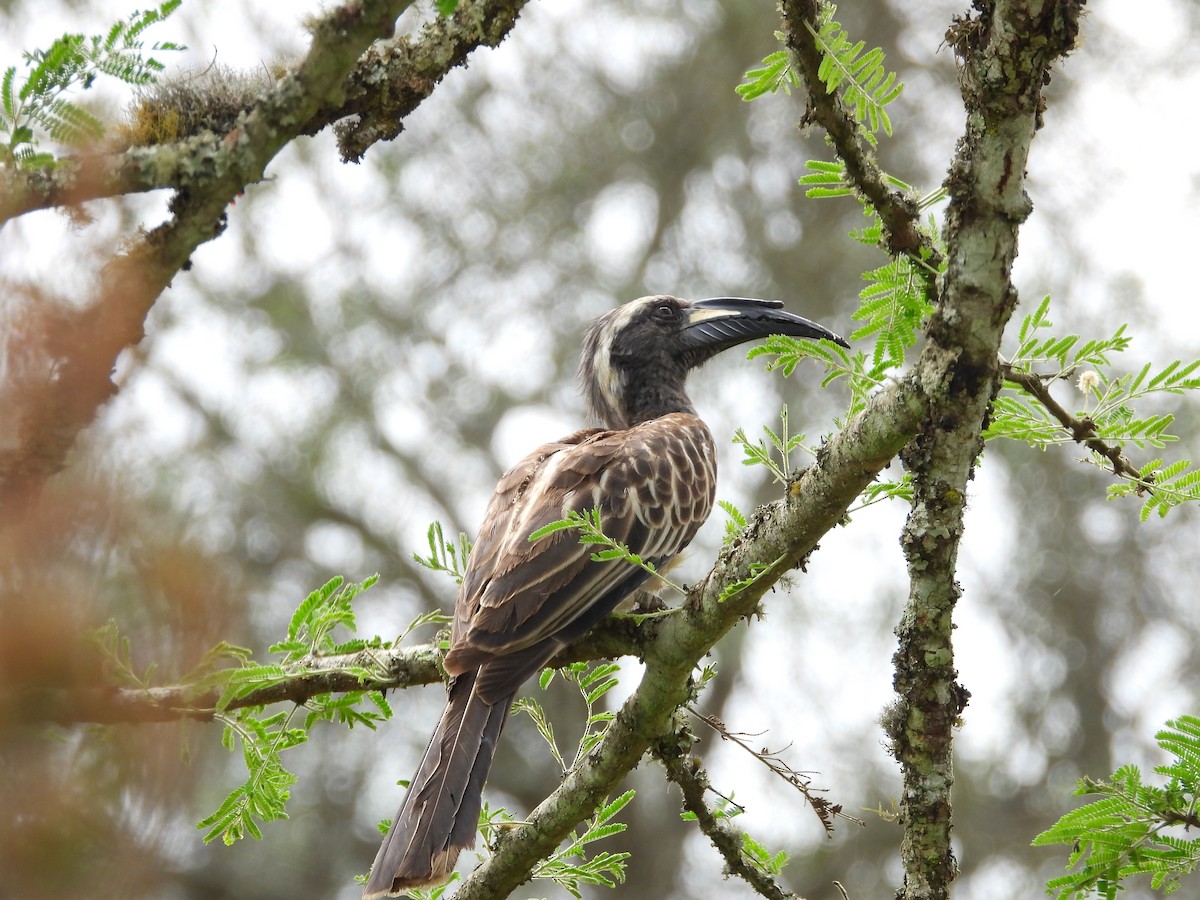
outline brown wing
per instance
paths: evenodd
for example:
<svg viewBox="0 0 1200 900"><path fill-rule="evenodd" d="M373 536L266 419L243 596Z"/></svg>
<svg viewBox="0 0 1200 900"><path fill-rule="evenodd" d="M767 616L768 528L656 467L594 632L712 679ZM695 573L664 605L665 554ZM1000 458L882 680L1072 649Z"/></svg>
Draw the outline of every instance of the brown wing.
<svg viewBox="0 0 1200 900"><path fill-rule="evenodd" d="M593 546L580 544L576 530L560 531L531 543L528 535L572 512L599 508L604 533L658 566L686 547L710 512L715 491L715 454L709 429L692 414L676 413L621 431L584 430L544 446L517 464L500 480L472 553L456 606L451 645L445 664L452 675L480 668L479 691L488 698L510 692L557 651L613 609L646 579L646 572L627 563L591 561Z"/></svg>

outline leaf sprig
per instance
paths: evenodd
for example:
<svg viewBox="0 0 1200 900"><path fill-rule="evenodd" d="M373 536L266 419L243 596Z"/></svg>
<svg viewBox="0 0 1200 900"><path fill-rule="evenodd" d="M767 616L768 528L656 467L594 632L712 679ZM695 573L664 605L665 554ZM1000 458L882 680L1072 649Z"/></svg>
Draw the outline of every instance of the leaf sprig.
<svg viewBox="0 0 1200 900"><path fill-rule="evenodd" d="M849 109L870 143L874 144L879 131L892 135L892 124L885 107L900 96L904 88L896 74L885 69L883 49L877 47L867 50L864 41L852 43L841 25L835 19L837 8L834 4L822 2L818 11L817 27L807 26L822 54L818 76L832 94L841 90L843 104ZM803 83L796 69L790 50L785 48L766 55L760 66L747 70L735 91L743 100L750 101L781 90L786 94ZM787 35L777 30L775 37L781 43L786 43Z"/></svg>
<svg viewBox="0 0 1200 900"><path fill-rule="evenodd" d="M763 60L761 66L747 70L743 77L743 82L735 87L735 92L745 101L751 101L768 93L773 93L780 90L789 95L792 88L801 86L801 77L794 67L790 51L785 49L769 53ZM774 36L781 43L786 43L786 35L780 31L775 31Z"/></svg>
<svg viewBox="0 0 1200 900"><path fill-rule="evenodd" d="M1048 881L1046 890L1061 900L1082 900L1093 895L1113 900L1129 878L1150 875L1152 888L1171 894L1181 887L1182 879L1200 867L1200 763L1200 718L1186 715L1170 721L1154 736L1160 747L1175 756L1174 761L1153 770L1169 780L1161 787L1145 784L1137 766L1121 766L1109 780L1080 779L1075 793L1079 796L1098 796L1102 798L1068 813L1034 839L1033 846L1064 844L1072 848L1067 868L1079 866L1078 870Z"/></svg>
<svg viewBox="0 0 1200 900"><path fill-rule="evenodd" d="M629 790L611 801L606 801L584 825L582 833L572 831L565 847L559 849L549 858L539 863L533 870L533 877L549 879L575 897L580 899L582 885L594 885L612 888L625 880L625 865L631 854L627 852L612 853L603 851L588 859L586 845L626 831L627 825L612 820L635 796L635 790Z"/></svg>
<svg viewBox="0 0 1200 900"><path fill-rule="evenodd" d="M514 706L514 711L528 714L548 746L552 755L564 773L578 765L602 739L614 715L606 710L597 710L596 706L600 699L618 684L617 674L621 667L615 663L600 663L593 666L585 662L575 662L558 670L547 668L540 674L539 685L545 691L553 681L556 674L560 674L564 680L576 686L584 704L585 712L584 729L572 758L569 763L557 744L553 726L539 703L532 697L520 698Z"/></svg>
<svg viewBox="0 0 1200 900"><path fill-rule="evenodd" d="M891 137L892 125L885 107L899 97L904 88L895 73L886 69L884 51L878 47L867 49L864 41L852 42L836 19L837 6L831 3L822 3L818 12L816 29L806 24L824 55L817 74L832 93L841 88L844 105L853 110L855 119L871 139L881 130Z"/></svg>
<svg viewBox="0 0 1200 900"><path fill-rule="evenodd" d="M18 86L17 66L8 66L0 80L0 134L8 137L0 146L0 164L32 168L53 165L53 154L38 151L38 130L57 143L77 148L104 135L103 123L91 113L67 97L73 91L87 91L101 74L137 86L153 83L165 66L158 59L144 55L145 45L142 37L147 28L168 18L183 0L166 0L159 7L135 14L112 25L106 33L88 36L69 33L57 38L48 49L24 52L24 63L29 70ZM186 50L185 46L171 42L157 42L150 47L154 52Z"/></svg>
<svg viewBox="0 0 1200 900"><path fill-rule="evenodd" d="M781 427L779 434L765 424L762 429L768 442L751 440L741 427L735 431L733 442L741 446L743 451L742 464L746 466L759 465L764 466L772 475L773 480L786 485L792 480L791 454L797 450L807 451L811 456L812 451L803 444L806 438L805 434L791 435L789 430L788 411L786 405L780 412ZM776 453L779 457L779 462L775 458Z"/></svg>
<svg viewBox="0 0 1200 900"><path fill-rule="evenodd" d="M286 804L297 777L283 765L282 753L305 743L315 723L328 720L352 728L358 724L374 730L378 722L390 718L393 711L380 691L359 691L315 696L302 705L268 715L263 706L230 709L231 702L295 674L295 665L308 656L356 653L378 643L355 638L345 641L334 640L335 629L355 630L355 618L351 604L357 595L376 584L377 575L362 582L347 584L338 576L307 596L293 614L285 637L269 649L282 658L275 664L256 664L246 654L240 667L216 672L221 690L214 718L223 724L222 745L232 752L240 744L248 778L228 794L217 809L198 823L206 843L219 837L227 846L247 836L262 839L261 824L286 818ZM366 678L375 673L358 668L347 670ZM301 726L292 725L294 718L301 710L305 711Z"/></svg>
<svg viewBox="0 0 1200 900"><path fill-rule="evenodd" d="M575 529L580 532L579 543L587 545L596 545L604 548L591 554L591 559L596 562L623 561L640 568L681 595L687 594L682 587L668 578L650 561L633 552L627 545L604 534L600 510L594 508L586 511L571 510L565 518L548 524L532 533L528 538L532 542L561 531Z"/></svg>
<svg viewBox="0 0 1200 900"><path fill-rule="evenodd" d="M446 540L441 523L436 521L431 523L427 531L427 539L429 547L428 556L415 552L412 555L413 560L423 567L435 572L443 572L454 578L456 584L461 584L472 546L471 542L466 534L460 532L453 542Z"/></svg>
<svg viewBox="0 0 1200 900"><path fill-rule="evenodd" d="M1173 360L1158 368L1147 362L1137 371L1113 376L1110 371L1114 354L1124 352L1132 342L1122 324L1108 338L1084 340L1077 334L1045 335L1052 326L1049 316L1050 298L1046 297L1023 321L1018 332L1018 350L1007 364L1009 375L1002 392L996 397L985 437L1019 440L1039 449L1084 441L1092 451L1089 461L1108 467L1116 450L1106 454L1103 448L1161 448L1178 438L1168 430L1176 420L1172 412L1138 415L1133 405L1153 395L1179 395L1200 389L1200 361ZM1159 457L1135 470L1132 465L1112 466L1123 481L1108 488L1109 499L1136 494L1145 498L1140 515L1143 521L1156 512L1161 517L1184 502L1200 501L1200 475L1186 458L1167 463ZM1070 413L1049 394L1049 385L1077 375L1083 406Z"/></svg>

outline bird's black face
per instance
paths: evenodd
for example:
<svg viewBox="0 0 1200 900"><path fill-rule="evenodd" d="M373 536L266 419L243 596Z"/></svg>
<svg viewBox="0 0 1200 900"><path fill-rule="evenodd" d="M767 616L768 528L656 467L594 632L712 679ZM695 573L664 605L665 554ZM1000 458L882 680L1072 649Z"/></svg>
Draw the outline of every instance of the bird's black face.
<svg viewBox="0 0 1200 900"><path fill-rule="evenodd" d="M610 427L623 427L670 411L691 409L683 388L688 372L727 348L774 333L812 339L827 338L847 347L845 340L824 327L782 309L782 302L741 298L721 298L693 301L662 295L634 300L598 318L587 333L580 369L585 392L594 415Z"/></svg>

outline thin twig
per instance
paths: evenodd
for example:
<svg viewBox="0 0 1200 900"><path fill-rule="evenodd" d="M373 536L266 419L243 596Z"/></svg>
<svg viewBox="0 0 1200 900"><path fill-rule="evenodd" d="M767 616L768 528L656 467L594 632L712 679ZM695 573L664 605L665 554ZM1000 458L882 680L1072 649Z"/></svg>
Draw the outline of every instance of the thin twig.
<svg viewBox="0 0 1200 900"><path fill-rule="evenodd" d="M834 818L841 818L864 827L866 823L844 812L841 804L835 804L818 795L819 789L812 789L810 779L787 764L779 756L787 747L775 751L765 748L755 750L745 738L759 736L740 732L733 732L717 717L703 715L689 706L689 711L712 729L724 740L730 741L740 747L801 793L820 820L827 833L832 835Z"/></svg>
<svg viewBox="0 0 1200 900"><path fill-rule="evenodd" d="M653 754L663 765L668 779L677 785L682 791L684 808L695 816L698 826L725 860L727 872L743 880L760 895L775 900L800 900L797 896L780 885L777 880L752 862L743 852L747 833L731 824L728 818L715 815L705 801L705 793L713 790L706 771L701 767L699 759L687 751L696 739L678 715L672 719L675 729L652 747Z"/></svg>
<svg viewBox="0 0 1200 900"><path fill-rule="evenodd" d="M1071 436L1073 440L1109 460L1115 475L1130 479L1136 483L1139 496L1154 488L1152 480L1142 476L1124 455L1119 446L1109 444L1097 437L1095 422L1088 418L1076 418L1057 402L1050 392L1045 380L1038 374L1016 370L1009 364L1002 364L1001 368L1004 379L1016 384L1040 402L1045 409L1056 419Z"/></svg>

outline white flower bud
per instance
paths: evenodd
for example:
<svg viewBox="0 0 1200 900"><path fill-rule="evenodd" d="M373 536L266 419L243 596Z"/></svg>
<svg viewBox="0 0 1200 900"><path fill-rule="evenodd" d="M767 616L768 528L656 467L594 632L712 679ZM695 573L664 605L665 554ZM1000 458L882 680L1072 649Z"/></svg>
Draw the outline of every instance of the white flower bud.
<svg viewBox="0 0 1200 900"><path fill-rule="evenodd" d="M1100 377L1098 373L1092 370L1087 370L1080 374L1077 382L1077 386L1080 392L1086 395L1090 394L1100 385Z"/></svg>

